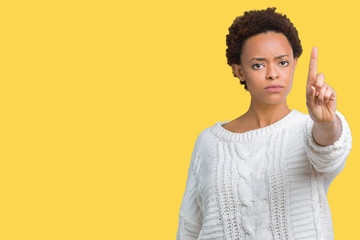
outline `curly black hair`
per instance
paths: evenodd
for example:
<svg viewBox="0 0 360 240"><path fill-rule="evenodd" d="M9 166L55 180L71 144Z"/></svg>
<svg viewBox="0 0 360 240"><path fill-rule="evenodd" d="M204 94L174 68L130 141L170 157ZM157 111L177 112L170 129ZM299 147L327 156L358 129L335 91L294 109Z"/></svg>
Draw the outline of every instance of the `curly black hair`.
<svg viewBox="0 0 360 240"><path fill-rule="evenodd" d="M276 8L276 7L259 10L245 11L243 16L236 17L229 29L229 34L226 35L226 44L228 48L226 50L227 64L231 66L233 64L241 64L240 56L241 56L243 44L249 38L255 35L269 31L272 31L284 34L287 38L292 48L293 52L294 58L298 58L302 53L302 49L301 42L298 36L298 31L287 16L275 12ZM239 83L245 85L245 89L248 90L245 81ZM233 73L234 77L237 76Z"/></svg>

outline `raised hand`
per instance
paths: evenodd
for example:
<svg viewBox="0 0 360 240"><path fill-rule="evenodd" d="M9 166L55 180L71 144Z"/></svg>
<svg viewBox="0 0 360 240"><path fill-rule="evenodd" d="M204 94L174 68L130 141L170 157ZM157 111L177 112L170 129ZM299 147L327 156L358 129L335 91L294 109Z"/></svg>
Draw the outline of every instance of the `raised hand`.
<svg viewBox="0 0 360 240"><path fill-rule="evenodd" d="M336 98L336 94L333 88L326 84L324 80L324 74L321 73L317 74L317 48L313 47L311 54L307 83L306 100L308 111L310 116L314 122L320 125L326 125L330 123L334 123L336 119L336 109L337 105Z"/></svg>

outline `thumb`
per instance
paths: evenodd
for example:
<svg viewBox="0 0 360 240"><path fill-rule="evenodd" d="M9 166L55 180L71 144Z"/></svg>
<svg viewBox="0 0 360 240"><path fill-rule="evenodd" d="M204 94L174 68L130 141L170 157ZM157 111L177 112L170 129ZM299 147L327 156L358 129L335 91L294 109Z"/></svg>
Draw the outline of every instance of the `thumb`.
<svg viewBox="0 0 360 240"><path fill-rule="evenodd" d="M310 91L311 89L311 99L314 100L315 99L316 91L315 87L313 86L312 85Z"/></svg>
<svg viewBox="0 0 360 240"><path fill-rule="evenodd" d="M316 90L314 86L311 86L307 95L307 102L309 107L313 108L315 105L315 98Z"/></svg>

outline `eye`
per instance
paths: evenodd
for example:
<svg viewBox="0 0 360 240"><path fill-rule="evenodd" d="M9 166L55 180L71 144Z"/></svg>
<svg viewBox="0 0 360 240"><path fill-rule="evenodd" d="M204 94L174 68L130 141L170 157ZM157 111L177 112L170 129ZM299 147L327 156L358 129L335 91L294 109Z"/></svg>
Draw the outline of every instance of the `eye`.
<svg viewBox="0 0 360 240"><path fill-rule="evenodd" d="M261 64L257 63L251 66L253 67L251 68L256 69L260 69L264 66Z"/></svg>
<svg viewBox="0 0 360 240"><path fill-rule="evenodd" d="M286 66L290 63L287 61L281 61L279 64L282 66Z"/></svg>

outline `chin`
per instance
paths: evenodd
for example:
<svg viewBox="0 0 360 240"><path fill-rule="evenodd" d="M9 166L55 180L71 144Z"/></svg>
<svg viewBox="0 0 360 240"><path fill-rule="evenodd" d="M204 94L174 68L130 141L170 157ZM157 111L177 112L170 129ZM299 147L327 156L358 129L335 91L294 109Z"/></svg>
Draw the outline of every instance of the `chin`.
<svg viewBox="0 0 360 240"><path fill-rule="evenodd" d="M274 105L283 103L286 100L286 96L285 98L282 94L282 96L272 96L270 100L270 98L264 99L264 101L263 102L270 105Z"/></svg>
<svg viewBox="0 0 360 240"><path fill-rule="evenodd" d="M259 103L271 105L275 105L283 103L286 99L290 91L286 91L288 90L282 92L276 93L268 93L260 92L255 94L251 94L252 102L254 99L254 101ZM256 97L257 96L259 97Z"/></svg>

